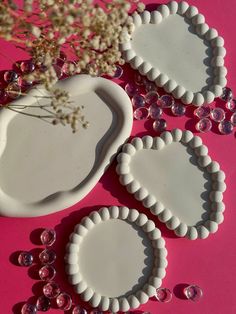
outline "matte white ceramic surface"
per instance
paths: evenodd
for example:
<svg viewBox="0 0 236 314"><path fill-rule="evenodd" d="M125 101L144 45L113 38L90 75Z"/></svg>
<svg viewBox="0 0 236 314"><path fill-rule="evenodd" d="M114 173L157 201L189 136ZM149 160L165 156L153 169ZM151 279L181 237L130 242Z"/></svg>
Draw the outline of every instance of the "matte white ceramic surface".
<svg viewBox="0 0 236 314"><path fill-rule="evenodd" d="M142 13L133 15L134 30L130 36L127 36L127 42L122 45L121 50L126 61L130 63L133 68L138 70L142 75L146 75L150 81L155 81L156 85L164 88L166 92L173 94L175 98L180 99L186 104L194 104L198 106L204 103L210 103L217 97L221 95L222 89L227 84L226 77L227 71L224 65L224 57L226 53L223 38L218 36L218 32L206 24L204 16L198 12L197 8L189 5L185 2L178 3L173 1L165 5L161 5L155 10L151 12L145 11Z"/></svg>
<svg viewBox="0 0 236 314"><path fill-rule="evenodd" d="M120 86L110 81L102 78L94 78L85 75L81 75L59 82L57 86L69 91L73 101L84 106L84 115L91 125L85 130L81 127L77 133L73 134L70 127L60 125L54 126L39 119L28 117L3 108L0 112L0 213L7 216L38 216L61 210L79 201L94 187L120 146L129 137L132 125L132 108L129 98ZM47 92L36 89L30 91L28 95L14 102L19 106L26 104L31 106L36 104L36 99L33 95L41 96ZM29 112L38 113L33 107L26 110ZM40 98L40 104L44 104L49 100ZM38 114L42 114L39 108Z"/></svg>
<svg viewBox="0 0 236 314"><path fill-rule="evenodd" d="M65 256L66 266L66 271L69 276L69 280L74 286L76 292L80 294L83 300L88 301L94 307L98 307L103 311L109 310L114 313L120 311L126 311L132 308L136 308L141 304L146 303L151 296L155 295L157 288L161 286L161 282L165 275L165 267L167 266L165 242L161 235L160 231L155 226L154 222L148 219L146 215L140 214L137 210L124 207L113 206L108 208L104 207L97 212L92 212L89 216L82 219L81 223L75 226L74 231L71 235L69 244L67 246L67 255Z"/></svg>
<svg viewBox="0 0 236 314"><path fill-rule="evenodd" d="M118 160L117 171L120 176L120 181L135 198L141 201L145 207L149 208L153 214L158 216L159 220L165 223L169 229L174 230L177 236L185 236L193 240L197 238L206 238L209 234L217 231L219 223L223 222L223 213L224 209L223 196L226 186L224 182L225 176L218 163L211 160L206 146L202 144L201 138L193 135L191 131L183 131L176 129L171 132L164 131L160 137L153 138L149 136L141 138L134 138L130 143L123 146L122 152L118 156Z"/></svg>

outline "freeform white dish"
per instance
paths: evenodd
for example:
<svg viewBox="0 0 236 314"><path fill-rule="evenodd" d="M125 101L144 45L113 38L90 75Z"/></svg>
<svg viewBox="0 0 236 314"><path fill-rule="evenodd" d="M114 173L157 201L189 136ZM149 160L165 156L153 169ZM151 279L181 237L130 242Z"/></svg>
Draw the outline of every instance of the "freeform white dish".
<svg viewBox="0 0 236 314"><path fill-rule="evenodd" d="M215 97L219 97L222 93L222 89L227 83L226 76L227 70L224 66L224 57L226 53L223 37L218 36L217 30L208 26L205 22L205 17L199 13L197 8L183 1L179 3L172 1L165 5L161 5L155 10L151 12L145 10L143 13L133 15L134 28L131 35L126 34L127 39L125 43L121 45L121 49L124 59L128 62L143 75L147 76L149 80L154 81L158 87L163 87L166 92L172 93L175 98L180 99L185 104L193 104L199 106L205 103L211 103Z"/></svg>
<svg viewBox="0 0 236 314"><path fill-rule="evenodd" d="M104 207L97 211L92 212L89 216L83 218L80 224L76 225L73 232L70 236L70 241L67 246L65 259L66 263L66 273L68 274L70 283L74 286L76 292L80 294L83 300L90 303L94 307L105 311L109 310L113 313L120 311L125 312L130 309L134 309L147 302L150 297L156 295L156 289L161 286L162 280L166 274L165 269L167 265L165 243L164 239L161 236L160 230L156 228L154 222L148 219L146 215L138 212L137 210L124 207L111 206L110 208Z"/></svg>
<svg viewBox="0 0 236 314"><path fill-rule="evenodd" d="M84 105L84 115L91 125L85 130L81 128L77 133L73 134L71 128L60 125L54 126L39 119L22 115L6 109L0 110L0 214L7 216L39 216L55 212L66 208L76 203L89 193L101 177L120 147L129 137L133 123L132 108L129 98L121 87L109 80L102 78L93 78L87 75L80 75L58 82L56 87L67 90L71 94L71 99L80 105ZM36 103L36 96L48 95L46 91L39 87L30 91L28 95L14 102L18 106L30 106ZM42 110L29 107L27 111L36 114L42 114ZM40 104L44 104L48 100L44 98L39 98Z"/></svg>
<svg viewBox="0 0 236 314"><path fill-rule="evenodd" d="M207 147L203 145L200 137L194 136L192 132L175 129L171 132L165 131L158 137L146 136L142 138L136 137L129 143L124 145L121 152L117 158L118 162L117 171L120 177L120 183L125 186L128 191L155 215L157 215L160 221L165 223L168 228L174 231L177 236L186 237L192 240L199 238L207 238L210 233L215 233L218 229L218 224L222 223L224 218L223 213L225 206L223 202L223 193L226 189L224 172L220 169L220 165L209 157Z"/></svg>

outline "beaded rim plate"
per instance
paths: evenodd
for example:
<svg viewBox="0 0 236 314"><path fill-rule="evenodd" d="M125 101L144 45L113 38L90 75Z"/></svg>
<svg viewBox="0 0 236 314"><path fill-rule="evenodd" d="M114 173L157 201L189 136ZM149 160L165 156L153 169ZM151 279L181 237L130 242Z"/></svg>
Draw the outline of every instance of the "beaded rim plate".
<svg viewBox="0 0 236 314"><path fill-rule="evenodd" d="M94 211L88 216L84 217L80 223L74 227L74 231L70 236L70 240L67 245L65 258L66 264L66 272L69 278L69 282L73 285L76 292L81 295L83 300L90 303L93 307L98 308L104 311L108 310L114 313L120 311L125 312L130 309L134 309L147 302L149 298L156 294L156 289L160 287L163 279L166 273L165 270L167 263L166 257L167 253L164 240L161 236L160 230L156 228L154 222L148 219L146 215L138 212L137 210L124 207L112 206L108 208L103 206L99 211ZM121 244L128 242L131 249L133 243L129 236L124 243L120 240L122 229L118 229L119 232L113 237L112 231L108 234L102 223L115 223L119 221L127 222L133 228L138 230L134 237L143 242L140 232L143 232L147 238L152 250L153 260L152 265L147 265L151 268L148 276L144 284L135 289L132 284L128 293L118 297L103 295L92 287L88 285L85 278L88 274L83 273L82 268L82 260L79 261L79 252L84 249L83 245L87 235L90 236L93 230L100 227L100 232L104 234L113 247L113 251L119 250L119 254L121 248L127 246ZM105 267L105 272L111 268L121 280L120 283L114 282L113 285L119 284L123 285L129 272L132 272L131 264L140 262L139 258L128 259L128 264L123 265L127 270L127 274L117 274L116 261L111 254L111 259ZM97 252L97 246L92 242L92 245L87 248L90 251L95 250L99 261L101 255L107 250L107 246L103 246L103 252ZM92 258L93 263L95 262L95 270L98 262L95 254L95 261ZM143 264L147 264L141 257L142 263L140 270L143 268ZM126 263L127 259L123 262L123 257L121 256L122 263ZM90 262L86 257L86 264ZM135 250L142 251L140 247ZM143 270L141 270L141 278L143 275ZM108 255L110 253L108 247ZM127 254L131 253L128 250ZM97 237L93 241L96 241ZM137 277L137 283L139 282Z"/></svg>
<svg viewBox="0 0 236 314"><path fill-rule="evenodd" d="M146 136L142 138L136 137L129 143L124 145L121 153L117 156L118 164L116 170L119 175L120 183L125 186L128 192L132 194L162 222L179 237L185 237L192 240L199 238L204 239L211 233L218 231L218 224L222 223L224 219L223 213L225 206L223 202L223 193L226 189L224 172L220 168L218 162L212 160L208 154L208 150L199 136L194 136L191 131L182 131L178 128L171 131L164 131L159 137ZM166 203L170 202L167 207L162 198ZM208 203L204 203L203 199L208 201ZM204 180L207 176L209 181ZM188 156L187 151L191 151ZM183 160L187 155L187 159Z"/></svg>
<svg viewBox="0 0 236 314"><path fill-rule="evenodd" d="M199 13L197 8L183 1L179 3L172 1L165 5L161 5L155 10L151 12L146 10L140 14L133 14L132 19L134 26L131 34L126 33L126 42L121 45L121 51L126 62L130 63L132 68L136 69L143 75L147 76L150 81L154 81L158 87L163 87L166 92L172 93L175 98L180 99L185 104L193 104L199 106L205 103L211 103L215 97L219 97L222 93L222 88L226 86L227 82L226 78L227 70L224 66L224 57L226 53L223 37L218 36L217 30L208 26L205 22L205 17ZM179 35L174 36L177 30ZM192 73L191 78L188 73Z"/></svg>

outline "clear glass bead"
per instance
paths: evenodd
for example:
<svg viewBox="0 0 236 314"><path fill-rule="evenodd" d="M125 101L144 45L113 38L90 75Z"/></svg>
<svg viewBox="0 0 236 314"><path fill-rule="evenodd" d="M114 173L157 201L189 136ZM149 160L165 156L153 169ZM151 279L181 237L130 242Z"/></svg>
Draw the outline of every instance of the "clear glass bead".
<svg viewBox="0 0 236 314"><path fill-rule="evenodd" d="M143 96L138 94L137 94L133 96L132 99L132 103L134 107L134 108L138 108L146 106L145 105L145 100Z"/></svg>
<svg viewBox="0 0 236 314"><path fill-rule="evenodd" d="M145 90L147 93L151 91L156 91L157 89L157 87L155 83L153 82L147 81L145 84Z"/></svg>
<svg viewBox="0 0 236 314"><path fill-rule="evenodd" d="M8 96L6 92L4 91L6 90L0 89L0 102L5 102L7 100Z"/></svg>
<svg viewBox="0 0 236 314"><path fill-rule="evenodd" d="M236 99L232 99L232 100L227 101L225 105L226 109L227 109L233 112L236 112Z"/></svg>
<svg viewBox="0 0 236 314"><path fill-rule="evenodd" d="M144 77L137 72L136 71L134 78L134 82L138 85L143 85L144 83Z"/></svg>
<svg viewBox="0 0 236 314"><path fill-rule="evenodd" d="M193 301L199 301L201 298L203 294L202 290L199 286L195 285L190 285L184 289L184 295L185 295L187 299L189 299Z"/></svg>
<svg viewBox="0 0 236 314"><path fill-rule="evenodd" d="M30 88L28 87L32 86L33 82L26 79L21 76L19 76L17 82L17 83L20 87L24 89L25 88Z"/></svg>
<svg viewBox="0 0 236 314"><path fill-rule="evenodd" d="M45 285L44 285L43 289L43 293L46 297L50 299L55 298L60 294L60 289L58 285L54 282L50 282Z"/></svg>
<svg viewBox="0 0 236 314"><path fill-rule="evenodd" d="M37 309L36 305L31 304L27 303L26 303L22 306L21 310L21 314L35 314L37 313Z"/></svg>
<svg viewBox="0 0 236 314"><path fill-rule="evenodd" d="M18 77L18 74L14 71L10 70L11 71L7 71L5 72L3 77L5 82L7 83L11 83L17 81Z"/></svg>
<svg viewBox="0 0 236 314"><path fill-rule="evenodd" d="M202 105L204 106L200 106L194 110L194 115L198 117L199 119L206 118L210 115L211 109L209 105Z"/></svg>
<svg viewBox="0 0 236 314"><path fill-rule="evenodd" d="M233 125L230 121L224 120L219 123L218 128L221 134L227 135L232 133L233 131Z"/></svg>
<svg viewBox="0 0 236 314"><path fill-rule="evenodd" d="M70 76L76 74L76 66L75 62L71 61L67 61L63 64L62 69L62 71L65 75Z"/></svg>
<svg viewBox="0 0 236 314"><path fill-rule="evenodd" d="M172 297L172 294L170 290L166 288L158 288L156 291L156 299L160 302L166 303L171 301Z"/></svg>
<svg viewBox="0 0 236 314"><path fill-rule="evenodd" d="M152 91L148 92L145 96L145 102L149 105L150 105L157 102L159 98L159 94L155 91Z"/></svg>
<svg viewBox="0 0 236 314"><path fill-rule="evenodd" d="M70 310L70 309L72 305L72 300L70 295L66 293L61 293L57 296L56 301L57 305L59 309L63 310L67 311L65 310Z"/></svg>
<svg viewBox="0 0 236 314"><path fill-rule="evenodd" d="M48 281L54 279L55 275L56 275L56 271L54 267L50 265L46 265L41 268L40 268L39 272L39 276L41 280Z"/></svg>
<svg viewBox="0 0 236 314"><path fill-rule="evenodd" d="M134 112L133 115L136 120L143 120L148 118L149 114L149 110L145 107L139 107L141 108L137 108Z"/></svg>
<svg viewBox="0 0 236 314"><path fill-rule="evenodd" d="M8 85L5 90L8 97L12 99L14 99L18 98L21 94L21 89L19 85L17 83L13 82L9 84Z"/></svg>
<svg viewBox="0 0 236 314"><path fill-rule="evenodd" d="M41 233L40 238L40 239L43 245L50 246L56 241L56 233L54 229L46 229Z"/></svg>
<svg viewBox="0 0 236 314"><path fill-rule="evenodd" d="M220 98L225 101L229 101L229 100L233 99L233 93L231 89L227 87L224 87L223 89L222 96L221 94Z"/></svg>
<svg viewBox="0 0 236 314"><path fill-rule="evenodd" d="M138 93L138 87L135 85L131 83L127 83L125 86L125 90L128 95L128 96L132 97Z"/></svg>
<svg viewBox="0 0 236 314"><path fill-rule="evenodd" d="M52 264L56 259L56 254L53 250L49 249L46 249L42 251L39 255L39 260L40 260L42 264Z"/></svg>
<svg viewBox="0 0 236 314"><path fill-rule="evenodd" d="M21 72L25 74L33 72L35 69L35 65L32 60L25 60L27 61L22 61L20 64L20 66Z"/></svg>
<svg viewBox="0 0 236 314"><path fill-rule="evenodd" d="M24 251L20 253L18 257L18 262L20 266L28 266L32 265L33 261L33 256L30 252Z"/></svg>
<svg viewBox="0 0 236 314"><path fill-rule="evenodd" d="M168 95L162 95L158 101L158 105L159 105L163 108L171 108L171 107L174 103L174 98L172 96Z"/></svg>
<svg viewBox="0 0 236 314"><path fill-rule="evenodd" d="M155 120L153 124L153 130L156 132L161 132L165 131L167 127L167 123L165 119L157 119L159 120Z"/></svg>
<svg viewBox="0 0 236 314"><path fill-rule="evenodd" d="M235 125L236 127L236 112L234 113L233 113L230 119L230 120L234 127Z"/></svg>
<svg viewBox="0 0 236 314"><path fill-rule="evenodd" d="M116 68L115 72L113 76L113 78L117 78L116 79L120 78L123 74L123 70L121 66L117 65Z"/></svg>
<svg viewBox="0 0 236 314"><path fill-rule="evenodd" d="M221 108L217 108L219 107L212 109L210 115L211 119L215 121L216 122L220 122L224 120L225 118L225 111Z"/></svg>
<svg viewBox="0 0 236 314"><path fill-rule="evenodd" d="M179 117L185 115L186 110L186 106L180 103L175 103L171 106L171 110L173 114L174 115Z"/></svg>
<svg viewBox="0 0 236 314"><path fill-rule="evenodd" d="M45 312L49 310L51 305L50 299L48 299L48 298L44 296L39 296L36 302L36 304L37 310L40 311Z"/></svg>
<svg viewBox="0 0 236 314"><path fill-rule="evenodd" d="M155 120L159 119L161 116L163 112L162 108L160 107L155 103L151 105L150 104L149 110L149 114L150 118L154 119Z"/></svg>
<svg viewBox="0 0 236 314"><path fill-rule="evenodd" d="M78 305L74 307L72 313L73 314L88 314L87 310Z"/></svg>
<svg viewBox="0 0 236 314"><path fill-rule="evenodd" d="M212 123L210 119L208 118L203 118L201 119L200 119L196 125L196 130L201 132L204 133L210 131L212 127Z"/></svg>

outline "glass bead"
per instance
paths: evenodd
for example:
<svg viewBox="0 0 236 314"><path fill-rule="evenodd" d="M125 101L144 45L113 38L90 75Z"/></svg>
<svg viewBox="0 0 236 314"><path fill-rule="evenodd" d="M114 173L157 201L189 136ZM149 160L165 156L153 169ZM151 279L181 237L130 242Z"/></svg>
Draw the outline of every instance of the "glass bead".
<svg viewBox="0 0 236 314"><path fill-rule="evenodd" d="M145 100L143 96L141 95L136 94L136 95L133 96L132 101L133 106L136 108L144 107L145 105Z"/></svg>
<svg viewBox="0 0 236 314"><path fill-rule="evenodd" d="M157 89L157 87L155 83L153 82L147 81L145 84L145 90L147 93L151 91L156 91Z"/></svg>
<svg viewBox="0 0 236 314"><path fill-rule="evenodd" d="M47 281L51 280L55 277L56 273L56 271L54 267L50 265L46 265L41 268L40 268L39 272L39 276L41 280Z"/></svg>
<svg viewBox="0 0 236 314"><path fill-rule="evenodd" d="M103 314L103 312L99 310L93 310L89 313L92 314Z"/></svg>
<svg viewBox="0 0 236 314"><path fill-rule="evenodd" d="M57 296L56 301L57 305L59 309L64 310L69 310L71 308L72 304L72 300L69 294L65 293L61 293Z"/></svg>
<svg viewBox="0 0 236 314"><path fill-rule="evenodd" d="M145 102L149 105L150 105L157 102L159 98L159 94L155 91L152 91L148 92L145 96Z"/></svg>
<svg viewBox="0 0 236 314"><path fill-rule="evenodd" d="M46 249L42 251L39 255L39 260L40 260L42 264L52 264L56 259L56 254L53 250L49 249Z"/></svg>
<svg viewBox="0 0 236 314"><path fill-rule="evenodd" d="M67 55L62 51L60 51L59 57L57 59L57 64L61 66L62 66L67 59Z"/></svg>
<svg viewBox="0 0 236 314"><path fill-rule="evenodd" d="M156 295L155 295L157 300L160 302L166 303L171 301L172 297L172 294L170 290L166 288L158 288L156 291Z"/></svg>
<svg viewBox="0 0 236 314"><path fill-rule="evenodd" d="M17 81L18 77L18 74L15 72L11 70L12 71L7 71L5 72L3 77L5 82L7 83L11 83Z"/></svg>
<svg viewBox="0 0 236 314"><path fill-rule="evenodd" d="M30 73L34 71L35 69L35 65L32 60L25 60L27 61L22 61L20 64L20 66L21 72L27 74L25 73Z"/></svg>
<svg viewBox="0 0 236 314"><path fill-rule="evenodd" d="M144 77L137 72L136 71L134 78L134 82L138 85L143 85L144 83Z"/></svg>
<svg viewBox="0 0 236 314"><path fill-rule="evenodd" d="M55 298L60 294L60 289L58 285L54 282L50 282L45 285L44 285L43 289L43 293L46 297L50 299Z"/></svg>
<svg viewBox="0 0 236 314"><path fill-rule="evenodd" d="M225 101L229 101L229 100L233 99L233 93L231 89L227 87L224 87L223 89L222 96L221 94L220 98Z"/></svg>
<svg viewBox="0 0 236 314"><path fill-rule="evenodd" d="M65 75L70 76L76 74L76 66L75 62L72 61L68 61L64 63L62 67L62 71Z"/></svg>
<svg viewBox="0 0 236 314"><path fill-rule="evenodd" d="M116 79L120 78L123 74L123 70L121 66L117 65L116 68L115 72L113 76L113 78L117 78Z"/></svg>
<svg viewBox="0 0 236 314"><path fill-rule="evenodd" d="M135 85L131 83L127 83L125 86L125 90L128 95L128 96L132 97L138 93L138 87Z"/></svg>
<svg viewBox="0 0 236 314"><path fill-rule="evenodd" d="M210 131L212 127L212 123L210 119L208 118L203 118L201 119L200 119L196 125L196 130L197 130L203 133Z"/></svg>
<svg viewBox="0 0 236 314"><path fill-rule="evenodd" d="M139 107L141 108L137 108L134 112L133 114L135 119L138 120L143 120L148 118L149 114L149 110L145 107Z"/></svg>
<svg viewBox="0 0 236 314"><path fill-rule="evenodd" d="M221 108L217 108L219 107L212 109L210 115L211 119L215 121L216 122L220 122L224 120L225 118L225 111Z"/></svg>
<svg viewBox="0 0 236 314"><path fill-rule="evenodd" d="M230 119L230 120L234 127L235 125L236 127L236 112L234 113L233 113Z"/></svg>
<svg viewBox="0 0 236 314"><path fill-rule="evenodd" d="M23 78L24 77L19 76L17 82L18 85L22 88L29 88L33 83L33 82Z"/></svg>
<svg viewBox="0 0 236 314"><path fill-rule="evenodd" d="M13 83L8 84L8 85L5 90L9 98L14 99L18 98L21 94L21 89L19 85L13 82Z"/></svg>
<svg viewBox="0 0 236 314"><path fill-rule="evenodd" d="M201 298L203 294L202 290L199 286L195 285L190 285L184 289L184 295L185 295L187 299L189 299L193 301L199 301Z"/></svg>
<svg viewBox="0 0 236 314"><path fill-rule="evenodd" d="M155 120L159 119L161 116L163 112L162 108L160 108L157 104L153 103L155 104L150 105L149 110L149 114L150 118L151 118Z"/></svg>
<svg viewBox="0 0 236 314"><path fill-rule="evenodd" d="M159 105L163 108L171 108L171 107L174 103L174 98L172 96L168 95L162 95L158 101L158 105Z"/></svg>
<svg viewBox="0 0 236 314"><path fill-rule="evenodd" d="M167 127L167 123L165 119L157 119L159 120L155 120L153 124L153 130L157 132L161 132L165 131Z"/></svg>
<svg viewBox="0 0 236 314"><path fill-rule="evenodd" d="M198 117L199 119L206 118L210 115L211 110L210 106L206 105L202 105L204 106L201 106L194 110L194 115Z"/></svg>
<svg viewBox="0 0 236 314"><path fill-rule="evenodd" d="M171 106L171 110L173 114L174 115L179 117L185 115L186 110L186 106L182 105L184 104L179 103L175 103Z"/></svg>
<svg viewBox="0 0 236 314"><path fill-rule="evenodd" d="M62 68L58 65L54 64L53 67L57 76L58 80L59 79L62 77L63 73L63 72Z"/></svg>
<svg viewBox="0 0 236 314"><path fill-rule="evenodd" d="M73 314L87 314L88 313L87 310L78 305L74 307L72 313Z"/></svg>
<svg viewBox="0 0 236 314"><path fill-rule="evenodd" d="M43 245L50 246L56 241L56 234L55 230L51 229L46 229L41 233L40 238L40 239Z"/></svg>
<svg viewBox="0 0 236 314"><path fill-rule="evenodd" d="M47 311L50 309L51 304L50 300L46 297L45 296L42 296L38 297L38 298L36 302L36 306L38 311L46 312Z"/></svg>
<svg viewBox="0 0 236 314"><path fill-rule="evenodd" d="M0 89L0 102L5 102L7 100L8 96L6 92L4 91L6 90Z"/></svg>
<svg viewBox="0 0 236 314"><path fill-rule="evenodd" d="M20 253L18 257L18 262L20 266L28 266L32 265L33 261L33 256L30 252L24 251Z"/></svg>
<svg viewBox="0 0 236 314"><path fill-rule="evenodd" d="M31 304L27 303L26 303L22 306L21 310L21 314L35 314L37 313L37 309L36 305Z"/></svg>
<svg viewBox="0 0 236 314"><path fill-rule="evenodd" d="M226 109L227 109L233 112L236 112L236 99L232 99L232 100L227 101L225 105Z"/></svg>
<svg viewBox="0 0 236 314"><path fill-rule="evenodd" d="M218 128L221 134L227 135L232 133L233 131L233 125L230 121L224 120L219 123Z"/></svg>

